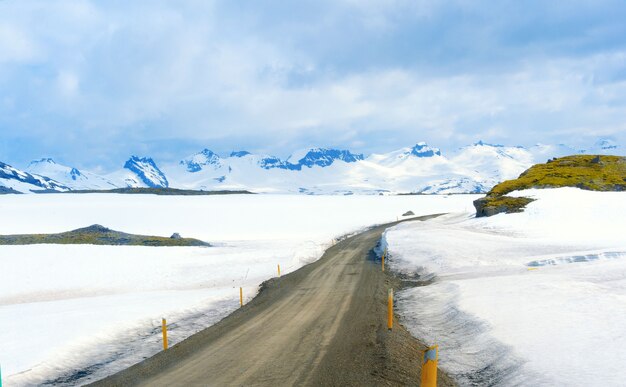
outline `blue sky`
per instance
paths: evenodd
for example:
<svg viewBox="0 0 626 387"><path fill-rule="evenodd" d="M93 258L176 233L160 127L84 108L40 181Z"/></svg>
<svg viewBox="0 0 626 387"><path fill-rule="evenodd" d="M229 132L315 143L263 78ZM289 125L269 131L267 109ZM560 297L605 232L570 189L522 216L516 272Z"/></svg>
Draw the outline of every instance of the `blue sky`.
<svg viewBox="0 0 626 387"><path fill-rule="evenodd" d="M583 147L604 136L626 143L626 3L622 1L492 1L446 0L222 1L59 1L1 0L0 9L0 160L22 166L35 158L51 156L71 166L109 169L121 166L130 154L149 155L160 161L176 160L207 147L221 154L240 149L286 156L295 149L310 146L335 146L367 153L388 151L424 140L449 151L480 139L513 145L563 142Z"/></svg>

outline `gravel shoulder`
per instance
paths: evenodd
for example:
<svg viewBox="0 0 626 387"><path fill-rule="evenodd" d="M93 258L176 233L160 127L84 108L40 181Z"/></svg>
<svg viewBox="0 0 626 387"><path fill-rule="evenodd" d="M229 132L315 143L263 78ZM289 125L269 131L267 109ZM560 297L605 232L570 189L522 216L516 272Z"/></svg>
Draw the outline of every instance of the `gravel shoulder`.
<svg viewBox="0 0 626 387"><path fill-rule="evenodd" d="M218 323L194 335L170 348L123 371L93 384L95 386L196 386L252 385L256 386L299 385L318 386L349 385L354 386L419 385L421 352L425 347L396 322L392 331L388 331L386 325L386 296L389 287L400 288L400 280L381 271L373 250L385 229L397 223L392 223L375 227L340 242L328 249L321 259L288 275L265 282L259 294L249 303ZM451 386L456 385L440 370L438 386ZM415 220L424 220L430 217L422 217Z"/></svg>

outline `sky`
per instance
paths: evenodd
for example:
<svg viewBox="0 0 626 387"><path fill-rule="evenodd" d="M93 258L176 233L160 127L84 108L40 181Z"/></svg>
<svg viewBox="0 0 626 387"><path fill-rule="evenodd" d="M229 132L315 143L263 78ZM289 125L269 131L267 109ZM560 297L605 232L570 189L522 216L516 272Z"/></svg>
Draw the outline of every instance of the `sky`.
<svg viewBox="0 0 626 387"><path fill-rule="evenodd" d="M297 149L313 146L348 148L366 154L388 152L423 140L448 152L481 139L491 142L526 146L541 142L588 146L601 136L626 143L626 2L597 0L545 1L425 0L181 1L0 0L0 161L23 167L32 159L52 157L70 166L104 169L120 168L130 155L150 156L158 161L173 162L207 147L221 154L241 149L285 157Z"/></svg>

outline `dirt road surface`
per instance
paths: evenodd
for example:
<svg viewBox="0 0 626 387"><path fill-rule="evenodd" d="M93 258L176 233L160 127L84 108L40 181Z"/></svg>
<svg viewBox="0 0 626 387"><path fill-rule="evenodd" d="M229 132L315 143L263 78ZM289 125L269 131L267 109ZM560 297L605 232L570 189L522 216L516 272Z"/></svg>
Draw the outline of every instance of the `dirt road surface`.
<svg viewBox="0 0 626 387"><path fill-rule="evenodd" d="M328 249L321 259L288 275L267 281L258 295L252 301L223 320L164 351L119 373L93 384L97 386L365 386L419 385L421 352L425 347L411 336L402 326L396 323L392 331L388 331L386 323L386 300L388 288L400 286L399 280L382 272L373 251L383 231L394 223L376 227L342 241ZM450 386L454 385L446 375L440 372L438 386Z"/></svg>

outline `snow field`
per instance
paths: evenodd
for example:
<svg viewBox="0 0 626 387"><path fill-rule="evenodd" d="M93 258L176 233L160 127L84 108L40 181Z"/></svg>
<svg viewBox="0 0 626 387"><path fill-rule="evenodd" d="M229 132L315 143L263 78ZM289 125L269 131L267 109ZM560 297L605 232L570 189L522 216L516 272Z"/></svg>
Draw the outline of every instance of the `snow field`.
<svg viewBox="0 0 626 387"><path fill-rule="evenodd" d="M239 286L243 286L245 300L251 299L256 293L261 282L276 275L276 265L280 264L283 275L319 258L334 239L372 225L392 221L409 209L417 215L453 211L468 211L475 196L327 196L251 195L184 197L140 195L90 194L52 194L44 195L0 196L0 234L63 232L97 223L116 230L138 234L168 236L174 232L211 242L214 248L59 245L0 246L0 362L7 385L35 385L51 381L61 385L75 385L95 380L128 366L161 350L160 318L167 318L171 345L218 321L239 306ZM79 371L88 374L83 379L75 379Z"/></svg>
<svg viewBox="0 0 626 387"><path fill-rule="evenodd" d="M385 232L385 242L390 254L389 265L395 270L409 274L418 274L435 280L432 284L408 289L397 295L400 313L414 335L440 345L441 366L456 376L462 385L621 386L626 378L626 336L623 328L626 324L626 241L623 232L626 227L626 193L602 193L563 188L547 190L529 190L515 194L537 198L524 213L499 215L488 218L475 218L469 214L454 214L424 222L401 224Z"/></svg>

